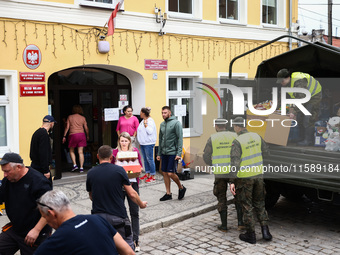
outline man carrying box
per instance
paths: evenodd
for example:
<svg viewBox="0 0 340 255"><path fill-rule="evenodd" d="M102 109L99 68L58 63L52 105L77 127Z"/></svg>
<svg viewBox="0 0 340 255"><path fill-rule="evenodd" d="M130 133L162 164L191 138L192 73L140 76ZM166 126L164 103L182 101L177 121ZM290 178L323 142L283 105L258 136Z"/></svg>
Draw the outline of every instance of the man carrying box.
<svg viewBox="0 0 340 255"><path fill-rule="evenodd" d="M103 145L98 150L97 158L99 159L99 165L90 169L87 175L86 188L92 201L92 214L98 214L108 221L121 235L124 239L131 247L134 251L133 237L131 227L131 223L127 215L126 208L124 204L124 196L122 186L125 190L130 199L138 205L141 209L146 208L147 202L141 200L136 191L131 186L126 171L120 166L111 164L113 158L111 146Z"/></svg>

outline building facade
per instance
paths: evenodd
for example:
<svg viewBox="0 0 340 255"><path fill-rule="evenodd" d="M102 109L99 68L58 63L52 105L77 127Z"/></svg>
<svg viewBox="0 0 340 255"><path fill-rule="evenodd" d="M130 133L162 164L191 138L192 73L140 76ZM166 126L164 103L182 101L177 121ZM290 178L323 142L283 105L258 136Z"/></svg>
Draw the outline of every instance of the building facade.
<svg viewBox="0 0 340 255"><path fill-rule="evenodd" d="M74 104L82 104L90 130L89 152L94 152L97 147L103 144L109 144L115 148L117 139L115 128L117 121L111 119L110 110L130 103L133 107L135 115L139 115L140 107L151 106L151 114L158 126L162 122L161 107L169 104L183 125L186 149L192 141L202 141L202 148L196 148L203 151L205 142L213 128L213 119L217 117L221 108L198 87L203 87L197 82L203 82L213 86L228 76L229 63L235 57L281 35L288 34L290 23L297 20L297 0L159 0L151 1L125 0L115 20L116 27L113 36L107 36L107 22L118 1L111 0L14 0L8 1L0 0L0 83L0 133L1 137L0 156L9 151L18 152L23 156L25 163L29 164L29 150L31 135L40 126L44 115L52 114L58 122L53 131L53 147L57 178L61 177L67 163L64 146L61 142L63 134L64 123ZM257 66L261 61L289 50L288 40L282 40L247 56L234 63L233 76L242 78L254 77ZM202 111L202 105L207 107L209 113Z"/></svg>

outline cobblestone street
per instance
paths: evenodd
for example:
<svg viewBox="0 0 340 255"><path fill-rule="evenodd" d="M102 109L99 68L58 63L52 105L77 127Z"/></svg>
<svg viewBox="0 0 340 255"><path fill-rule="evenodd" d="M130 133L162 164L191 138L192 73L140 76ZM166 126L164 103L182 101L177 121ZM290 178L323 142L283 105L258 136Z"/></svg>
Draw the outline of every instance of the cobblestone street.
<svg viewBox="0 0 340 255"><path fill-rule="evenodd" d="M323 204L316 204L306 201L292 202L282 198L279 202L273 209L269 211L270 221L270 230L273 236L273 240L269 242L262 240L260 225L256 225L257 244L253 245L240 241L238 237L240 232L237 230L236 213L233 205L229 206L228 225L230 229L226 234L217 230L216 226L220 223L219 216L216 210L210 212L158 230L141 235L140 246L141 244L141 254L174 254L178 255L191 254L270 254L299 254L303 255L308 254L340 254L340 217L339 207Z"/></svg>

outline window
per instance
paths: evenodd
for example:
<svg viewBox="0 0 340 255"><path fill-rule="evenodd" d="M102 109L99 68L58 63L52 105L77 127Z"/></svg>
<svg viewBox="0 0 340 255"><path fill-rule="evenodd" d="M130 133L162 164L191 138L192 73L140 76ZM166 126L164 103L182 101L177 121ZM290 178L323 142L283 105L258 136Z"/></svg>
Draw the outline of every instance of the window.
<svg viewBox="0 0 340 255"><path fill-rule="evenodd" d="M238 10L238 0L219 0L219 18L222 18L232 20L237 20L239 19Z"/></svg>
<svg viewBox="0 0 340 255"><path fill-rule="evenodd" d="M107 3L112 4L112 0L87 0L85 1L96 2Z"/></svg>
<svg viewBox="0 0 340 255"><path fill-rule="evenodd" d="M115 7L118 2L118 0L79 0L79 4L83 6L87 6L96 7L105 8L114 9ZM124 2L121 8L122 11L124 8Z"/></svg>
<svg viewBox="0 0 340 255"><path fill-rule="evenodd" d="M176 12L181 13L192 14L193 12L193 4L192 0L169 0L169 6L168 10L171 12Z"/></svg>
<svg viewBox="0 0 340 255"><path fill-rule="evenodd" d="M6 106L8 103L8 98L6 97L5 84L5 79L1 78L0 79L0 147L7 146L7 137L6 118Z"/></svg>
<svg viewBox="0 0 340 255"><path fill-rule="evenodd" d="M18 87L17 76L17 71L6 71L0 70L0 158L6 153L12 151L19 152L19 131L18 108L18 92L17 85Z"/></svg>
<svg viewBox="0 0 340 255"><path fill-rule="evenodd" d="M228 104L227 94L228 90L226 89L219 88L218 91L220 97L223 105L219 105L218 112L218 117L221 118L227 118ZM229 79L229 75L228 73L220 72L218 74L219 80L219 84L230 84ZM233 73L232 78L235 79L247 79L248 75L247 73ZM245 95L245 100L247 100L247 95Z"/></svg>
<svg viewBox="0 0 340 255"><path fill-rule="evenodd" d="M168 88L167 90L168 104L171 109L172 115L177 117L177 119L181 122L183 129L183 136L186 137L198 136L202 134L202 117L200 104L201 98L201 93L196 90L194 85L196 81L199 76L194 77L186 75L181 76L177 75L177 76L172 75L168 77ZM177 108L181 108L183 111L181 116L178 116Z"/></svg>
<svg viewBox="0 0 340 255"><path fill-rule="evenodd" d="M262 0L262 23L277 25L277 0Z"/></svg>

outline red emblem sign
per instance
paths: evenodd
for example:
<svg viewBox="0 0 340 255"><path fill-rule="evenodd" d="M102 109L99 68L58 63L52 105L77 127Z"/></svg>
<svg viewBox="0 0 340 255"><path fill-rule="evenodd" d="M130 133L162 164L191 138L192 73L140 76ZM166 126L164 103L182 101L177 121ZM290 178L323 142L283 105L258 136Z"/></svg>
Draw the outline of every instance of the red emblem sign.
<svg viewBox="0 0 340 255"><path fill-rule="evenodd" d="M45 84L35 85L20 84L20 95L23 96L45 96Z"/></svg>
<svg viewBox="0 0 340 255"><path fill-rule="evenodd" d="M41 62L41 52L39 48L35 45L29 45L24 49L23 56L23 60L26 66L31 69L37 69Z"/></svg>

